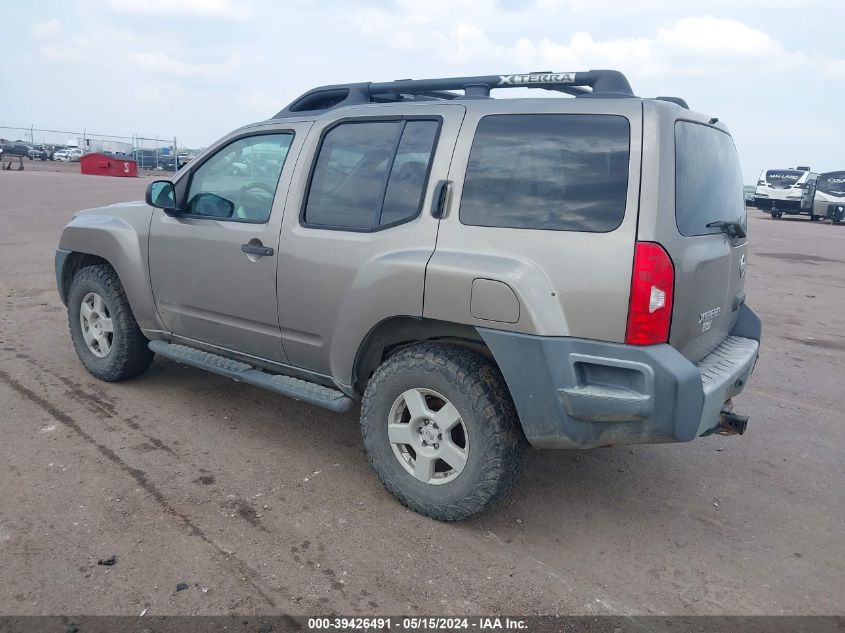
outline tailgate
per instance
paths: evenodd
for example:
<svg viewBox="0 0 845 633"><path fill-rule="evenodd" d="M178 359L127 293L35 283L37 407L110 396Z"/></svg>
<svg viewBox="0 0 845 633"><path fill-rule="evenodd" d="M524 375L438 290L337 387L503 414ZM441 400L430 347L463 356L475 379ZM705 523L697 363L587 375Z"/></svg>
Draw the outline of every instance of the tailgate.
<svg viewBox="0 0 845 633"><path fill-rule="evenodd" d="M747 243L733 245L726 235L719 234L686 239L682 248L667 249L675 264L675 295L670 338L670 344L677 348L684 356L695 362L709 353L723 341L735 324L740 305L744 300L744 277Z"/></svg>
<svg viewBox="0 0 845 633"><path fill-rule="evenodd" d="M739 159L732 139L722 124L709 124L710 118L696 113L660 107L649 120L660 140L652 153L645 157L663 185L651 189L644 178L644 197L655 196L648 206L650 212L641 213L637 239L658 241L671 257L674 267L674 299L669 343L694 363L715 349L728 335L736 322L744 297L744 279L747 256L746 223L743 179Z"/></svg>

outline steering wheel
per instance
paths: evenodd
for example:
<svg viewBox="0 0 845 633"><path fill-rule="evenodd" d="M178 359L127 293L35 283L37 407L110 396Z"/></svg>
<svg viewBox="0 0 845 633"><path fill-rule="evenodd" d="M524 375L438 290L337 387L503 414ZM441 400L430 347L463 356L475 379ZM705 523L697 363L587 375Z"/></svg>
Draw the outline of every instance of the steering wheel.
<svg viewBox="0 0 845 633"><path fill-rule="evenodd" d="M249 181L240 188L238 195L238 205L235 211L235 217L242 219L248 219L253 220L264 219L268 216L275 192L275 188L261 181Z"/></svg>

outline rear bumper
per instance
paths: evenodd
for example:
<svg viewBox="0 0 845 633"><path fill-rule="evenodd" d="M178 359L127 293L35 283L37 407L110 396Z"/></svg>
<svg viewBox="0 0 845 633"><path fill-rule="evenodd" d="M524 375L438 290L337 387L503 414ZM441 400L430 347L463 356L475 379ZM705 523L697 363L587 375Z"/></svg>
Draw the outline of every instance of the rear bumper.
<svg viewBox="0 0 845 633"><path fill-rule="evenodd" d="M785 213L799 213L801 209L801 201L800 197L794 198L782 199L770 198L766 196L755 196L754 201L756 207L762 210L769 210L774 208Z"/></svg>
<svg viewBox="0 0 845 633"><path fill-rule="evenodd" d="M758 354L761 329L759 318L744 304L734 331L718 347L695 365L667 344L642 347L566 337L543 337L486 329L479 330L502 371L517 409L525 435L531 444L540 448L585 448L618 444L681 442L712 433L719 425L721 411L726 402L740 393L753 370Z"/></svg>

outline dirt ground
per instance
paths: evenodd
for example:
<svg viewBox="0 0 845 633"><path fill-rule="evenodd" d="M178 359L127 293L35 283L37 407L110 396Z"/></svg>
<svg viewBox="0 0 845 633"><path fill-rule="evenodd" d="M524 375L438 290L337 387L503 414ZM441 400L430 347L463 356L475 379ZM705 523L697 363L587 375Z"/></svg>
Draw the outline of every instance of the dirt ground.
<svg viewBox="0 0 845 633"><path fill-rule="evenodd" d="M25 172L0 172L0 614L172 614L269 613L420 614L845 614L845 415L842 392L845 351L845 229L801 219L775 221L750 209L751 253L748 264L747 300L765 320L762 354L751 383L735 405L751 418L745 437L709 437L681 445L621 447L578 452L530 451L519 487L492 511L460 524L439 524L404 509L381 487L363 455L355 411L341 416L158 358L142 378L121 384L99 383L81 367L70 343L65 312L55 289L53 257L61 229L76 209L142 198L147 180L88 176L27 162ZM97 564L114 553L114 566Z"/></svg>

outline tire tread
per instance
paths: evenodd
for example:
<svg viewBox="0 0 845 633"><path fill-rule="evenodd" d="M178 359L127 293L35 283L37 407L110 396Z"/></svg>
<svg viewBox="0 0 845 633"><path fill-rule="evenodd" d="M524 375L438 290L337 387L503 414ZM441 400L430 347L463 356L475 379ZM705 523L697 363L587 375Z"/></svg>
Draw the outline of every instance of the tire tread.
<svg viewBox="0 0 845 633"><path fill-rule="evenodd" d="M478 513L497 501L517 480L526 444L512 400L498 369L489 359L478 353L461 347L435 343L422 343L399 351L391 356L378 368L369 381L362 401L361 420L362 435L370 463L385 487L405 506L423 515L442 521L458 521ZM492 438L493 451L484 463L482 475L469 493L458 502L449 504L428 503L407 495L375 458L376 451L370 449L373 441L368 432L368 425L379 421L370 419L374 394L385 387L385 383L398 374L411 372L425 375L433 369L432 365L441 367L449 375L458 391L472 404L473 411L483 421L482 432Z"/></svg>
<svg viewBox="0 0 845 633"><path fill-rule="evenodd" d="M85 368L98 379L109 382L121 381L133 378L145 372L152 362L154 354L148 347L148 340L141 331L135 319L121 283L114 269L105 263L82 267L76 272L70 285L68 305L68 321L77 355ZM120 335L122 339L120 344L113 347L108 357L109 363L104 368L87 357L90 353L81 337L79 330L78 315L75 301L69 299L75 296L75 289L86 281L103 289L104 298L109 304L114 330L114 336Z"/></svg>

